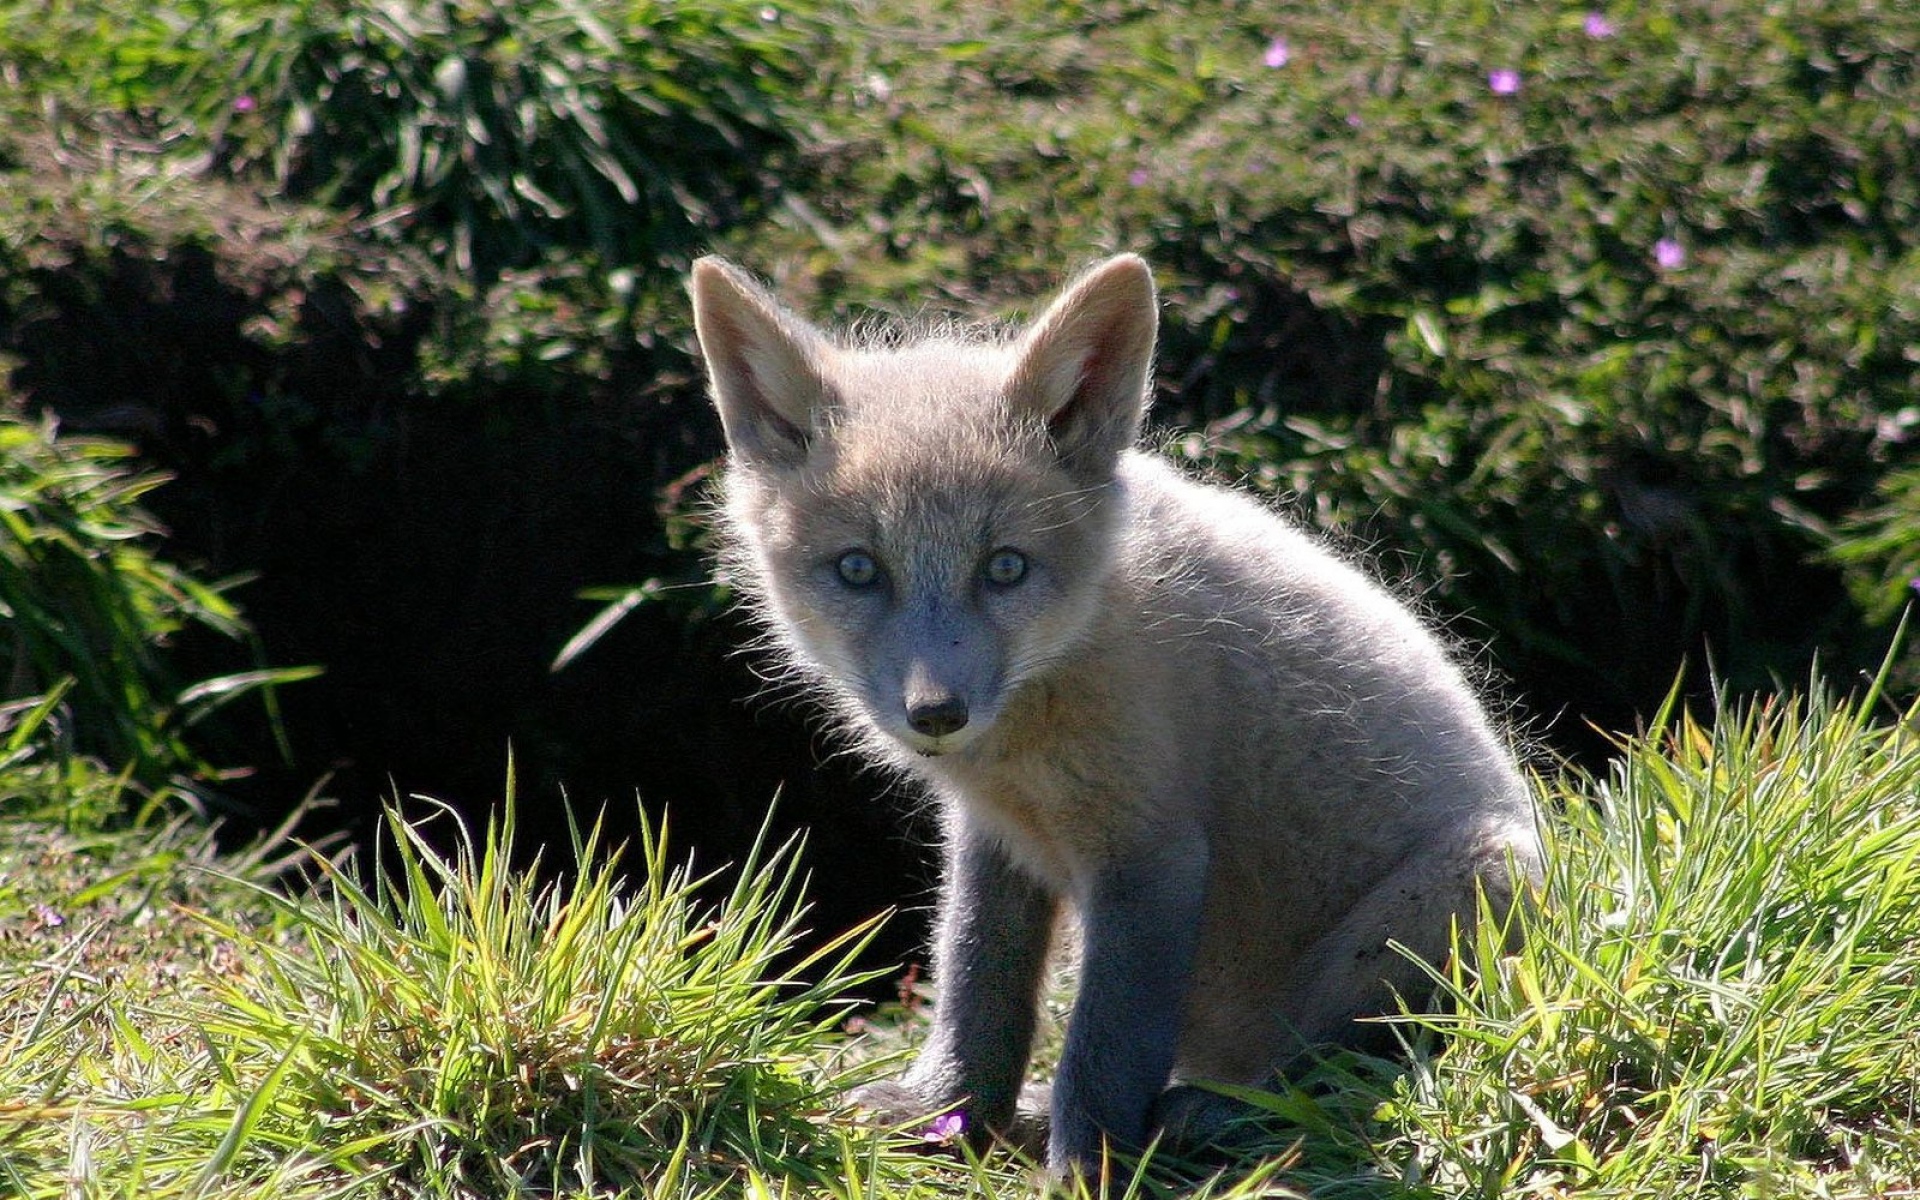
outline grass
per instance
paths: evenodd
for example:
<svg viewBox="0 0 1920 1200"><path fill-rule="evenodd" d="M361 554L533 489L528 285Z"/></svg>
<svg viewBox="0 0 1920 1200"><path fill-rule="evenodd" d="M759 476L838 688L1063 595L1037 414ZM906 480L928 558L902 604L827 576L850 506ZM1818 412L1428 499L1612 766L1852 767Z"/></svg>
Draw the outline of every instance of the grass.
<svg viewBox="0 0 1920 1200"><path fill-rule="evenodd" d="M143 508L142 498L165 478L138 466L133 446L107 439L58 435L56 421L0 411L0 618L8 623L0 660L8 711L41 707L28 719L6 723L10 752L51 726L83 752L130 764L134 775L150 784L182 776L206 781L219 774L192 744L191 727L236 697L264 688L269 714L275 714L272 688L319 674L316 668L244 671L190 684L178 678L165 647L193 628L260 650L250 627L219 584L205 582L158 553L159 527Z"/></svg>
<svg viewBox="0 0 1920 1200"><path fill-rule="evenodd" d="M805 932L803 885L788 849L764 850L729 889L679 868L660 829L620 854L579 832L564 884L516 861L511 798L489 829L470 832L424 801L391 816L369 885L338 855L272 843L222 855L196 824L155 818L115 832L42 808L17 786L0 797L0 1187L26 1197L938 1196L1028 1194L1032 1171L1004 1154L966 1160L857 1123L835 1097L850 1081L886 1068L899 1031L846 1035L850 958L867 930L821 939ZM1408 1062L1338 1057L1274 1097L1245 1164L1116 1163L1109 1194L1400 1196L1915 1196L1920 1161L1920 707L1894 712L1875 690L1844 700L1820 691L1725 706L1709 724L1671 705L1598 777L1543 782L1552 865L1517 954L1490 935L1469 939L1435 981L1451 1002L1443 1015L1405 1018Z"/></svg>
<svg viewBox="0 0 1920 1200"><path fill-rule="evenodd" d="M24 1195L601 1195L703 1195L761 1174L818 1181L845 1173L828 1115L844 1069L815 1059L839 1017L859 930L798 956L799 881L789 848L770 852L724 893L667 862L665 838L647 834L624 868L590 831L572 846L579 869L565 888L537 884L537 870L509 868L514 838L511 797L501 823L477 835L455 828L448 851L437 851L425 828L451 815L435 807L419 820L392 819L375 885L363 886L338 858L305 857L315 886L279 889L263 852L223 858L184 824L81 839L44 823L12 821L0 890L22 921L0 960L0 1178ZM822 983L782 983L817 966Z"/></svg>
<svg viewBox="0 0 1920 1200"><path fill-rule="evenodd" d="M1509 958L1482 944L1444 981L1458 1009L1437 1025L1453 1034L1453 1050L1415 1073L1396 1102L1406 1162L1442 1191L1487 1194L1572 1188L1584 1194L1896 1194L1920 1173L1920 767L1920 724L1873 729L1867 706L1814 697L1765 700L1724 714L1711 728L1684 714L1662 713L1650 739L1630 746L1605 779L1556 790L1551 875L1524 954Z"/></svg>

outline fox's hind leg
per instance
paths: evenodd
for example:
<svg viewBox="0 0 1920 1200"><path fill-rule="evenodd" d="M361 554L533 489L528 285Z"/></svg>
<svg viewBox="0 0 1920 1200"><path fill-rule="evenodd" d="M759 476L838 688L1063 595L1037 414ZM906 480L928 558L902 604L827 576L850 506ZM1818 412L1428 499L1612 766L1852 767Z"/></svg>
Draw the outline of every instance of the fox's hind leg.
<svg viewBox="0 0 1920 1200"><path fill-rule="evenodd" d="M1530 823L1523 827L1505 818L1476 821L1468 828L1412 853L1355 904L1334 928L1312 945L1294 966L1291 993L1283 1003L1283 1014L1298 1036L1300 1050L1329 1045L1363 1048L1391 1048L1385 1029L1359 1019L1397 1011L1396 995L1416 1004L1432 990L1423 969L1390 943L1396 943L1428 963L1441 964L1449 954L1455 922L1468 929L1476 919L1482 894L1496 920L1505 920L1523 881L1539 877L1539 844Z"/></svg>
<svg viewBox="0 0 1920 1200"><path fill-rule="evenodd" d="M1396 995L1416 1006L1432 989L1423 969L1389 943L1399 943L1428 963L1442 964L1451 948L1453 923L1472 924L1483 894L1495 920L1505 920L1517 896L1540 871L1539 848L1532 829L1478 824L1469 832L1425 848L1403 861L1307 951L1294 966L1292 990L1282 1009L1296 1036L1290 1053L1274 1066L1274 1082L1284 1082L1301 1059L1317 1050L1339 1047L1390 1055L1396 1049L1390 1027L1362 1019L1398 1011ZM1235 1121L1258 1113L1251 1105L1199 1086L1178 1084L1162 1094L1154 1115L1168 1145L1189 1150L1218 1142Z"/></svg>

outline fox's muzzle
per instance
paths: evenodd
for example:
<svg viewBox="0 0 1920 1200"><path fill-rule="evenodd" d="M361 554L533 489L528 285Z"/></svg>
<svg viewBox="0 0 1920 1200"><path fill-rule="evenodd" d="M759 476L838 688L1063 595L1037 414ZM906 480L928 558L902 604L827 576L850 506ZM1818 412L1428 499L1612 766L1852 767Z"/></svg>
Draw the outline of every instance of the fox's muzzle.
<svg viewBox="0 0 1920 1200"><path fill-rule="evenodd" d="M972 710L967 672L954 663L941 661L936 657L914 657L907 663L900 693L900 711L906 720L903 740L921 755L937 755L957 749L977 730L969 728L976 715Z"/></svg>

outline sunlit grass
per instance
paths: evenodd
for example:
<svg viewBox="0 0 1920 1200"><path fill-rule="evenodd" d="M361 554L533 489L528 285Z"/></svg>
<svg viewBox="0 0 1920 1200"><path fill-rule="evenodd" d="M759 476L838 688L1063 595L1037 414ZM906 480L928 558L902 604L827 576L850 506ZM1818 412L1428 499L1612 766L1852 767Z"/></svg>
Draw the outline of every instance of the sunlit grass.
<svg viewBox="0 0 1920 1200"><path fill-rule="evenodd" d="M1449 1195L1571 1190L1587 1195L1766 1192L1887 1194L1920 1178L1920 707L1892 725L1870 725L1877 700L1838 701L1818 691L1722 709L1712 726L1669 708L1600 780L1571 779L1551 790L1551 869L1541 905L1526 916L1527 948L1512 957L1482 940L1448 977L1455 1015L1430 1023L1451 1035L1451 1051L1420 1066L1392 1107L1409 1169Z"/></svg>
<svg viewBox="0 0 1920 1200"><path fill-rule="evenodd" d="M808 1058L837 1020L855 934L835 939L800 961L790 961L800 931L796 868L785 850L750 868L731 892L711 899L666 857L666 839L646 833L631 866L640 881L629 891L590 833L573 848L583 872L565 889L540 886L506 862L514 831L511 817L443 858L414 825L396 824L385 882L369 892L337 871L329 872L330 902L317 912L303 909L298 946L260 946L259 979L223 986L206 1028L215 1040L271 1072L285 1069L284 1091L259 1135L288 1135L303 1152L316 1127L324 1127L331 1161L348 1170L380 1169L421 1184L485 1194L596 1183L639 1184L681 1168L719 1183L755 1168L818 1178L829 1153L821 1128L834 1086ZM822 966L822 984L782 984L784 975Z"/></svg>
<svg viewBox="0 0 1920 1200"><path fill-rule="evenodd" d="M832 1119L841 1084L826 1046L839 1022L863 928L801 950L800 880L790 846L758 856L726 891L673 865L663 836L649 829L624 863L590 831L576 839L570 883L543 886L537 871L513 868L512 802L497 825L472 835L435 807L424 821L392 820L372 886L322 857L314 890L293 896L214 861L176 829L151 832L152 848L117 847L183 877L178 902L154 898L104 920L166 927L163 972L188 981L170 993L115 987L115 968L94 968L101 944L115 960L138 954L140 936L42 925L49 953L10 961L0 975L0 1146L8 1156L0 1177L24 1195L265 1193L484 1196L588 1193L701 1194L763 1176L819 1183L844 1174L845 1147ZM112 887L137 887L139 870L103 863ZM453 849L438 851L423 827L435 819L448 827ZM79 888L61 901L76 908L98 901L99 886Z"/></svg>
<svg viewBox="0 0 1920 1200"><path fill-rule="evenodd" d="M390 817L370 885L334 858L312 856L308 885L288 891L278 851L222 858L190 824L82 836L46 820L8 822L0 866L0 1192L32 1196L818 1196L883 1198L1030 1194L1032 1166L1004 1153L964 1158L860 1125L838 1099L861 1057L843 1029L851 957L865 933L805 930L801 877L788 850L766 851L730 885L690 878L653 827L621 858L591 830L575 835L565 872L531 870L516 852L511 803L488 829L468 832L440 807L418 803ZM1877 697L1839 700L1815 688L1806 695L1723 705L1711 723L1670 705L1601 778L1569 777L1543 785L1550 868L1516 951L1488 930L1433 974L1450 1003L1441 1014L1404 1019L1405 1061L1336 1057L1261 1103L1270 1111L1239 1163L1113 1160L1105 1195L1552 1196L1912 1196L1920 1154L1920 709L1896 713Z"/></svg>

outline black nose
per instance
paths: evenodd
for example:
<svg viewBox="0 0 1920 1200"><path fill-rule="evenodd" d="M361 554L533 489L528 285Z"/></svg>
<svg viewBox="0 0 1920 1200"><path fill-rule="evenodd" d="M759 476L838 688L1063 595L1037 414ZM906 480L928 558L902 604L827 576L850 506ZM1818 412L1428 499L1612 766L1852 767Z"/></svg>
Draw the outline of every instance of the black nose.
<svg viewBox="0 0 1920 1200"><path fill-rule="evenodd" d="M930 737L941 737L958 731L968 723L968 711L964 698L950 695L938 699L910 703L907 714L910 726L918 733Z"/></svg>

